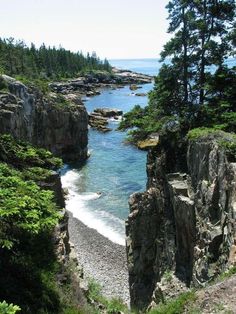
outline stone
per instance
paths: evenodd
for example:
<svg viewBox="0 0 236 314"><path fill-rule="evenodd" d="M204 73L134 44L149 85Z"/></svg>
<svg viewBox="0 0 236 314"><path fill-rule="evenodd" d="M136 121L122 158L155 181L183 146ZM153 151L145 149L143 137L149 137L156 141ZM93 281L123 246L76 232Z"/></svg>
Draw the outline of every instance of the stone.
<svg viewBox="0 0 236 314"><path fill-rule="evenodd" d="M130 90L132 90L133 91L138 89L139 87L137 85L133 84L131 85L130 86Z"/></svg>
<svg viewBox="0 0 236 314"><path fill-rule="evenodd" d="M93 96L100 94L100 90L107 87L119 88L123 87L127 85L136 86L136 84L142 84L151 83L153 78L151 76L138 73L127 70L122 70L113 68L111 73L106 72L102 71L98 71L84 75L75 79L62 82L54 82L48 85L52 91L65 95L75 93L79 95ZM139 86L136 87L139 88Z"/></svg>
<svg viewBox="0 0 236 314"><path fill-rule="evenodd" d="M93 112L100 114L102 116L107 118L121 116L123 113L123 111L121 110L109 108L97 108L93 110L95 111Z"/></svg>
<svg viewBox="0 0 236 314"><path fill-rule="evenodd" d="M155 133L151 133L153 134L150 134L146 140L138 141L137 146L138 148L143 150L147 150L151 148L156 147L159 143L159 135Z"/></svg>
<svg viewBox="0 0 236 314"><path fill-rule="evenodd" d="M225 270L226 266L235 265L236 248L236 225L235 221L236 207L236 163L229 161L225 152L218 144L217 138L209 137L189 142L185 156L173 146L168 152L168 145L162 145L162 139L155 135L158 139L158 144L149 148L147 160L147 190L143 193L137 193L131 196L129 201L130 213L126 222L127 254L131 301L131 307L142 309L150 308L162 301L162 295L166 298L176 296L189 287L201 287ZM176 284L165 282L164 274L171 269L177 279Z"/></svg>
<svg viewBox="0 0 236 314"><path fill-rule="evenodd" d="M148 95L145 93L135 93L135 96L143 97Z"/></svg>
<svg viewBox="0 0 236 314"><path fill-rule="evenodd" d="M31 142L34 145L43 147L51 151L54 155L59 156L68 161L77 160L85 160L87 156L88 130L88 115L86 110L81 101L77 96L67 95L67 100L71 99L71 104L62 106L57 104L55 95L45 97L36 90L30 89L20 82L12 78L2 76L8 84L10 93L0 94L0 100L3 104L0 107L0 133L9 133L19 139Z"/></svg>

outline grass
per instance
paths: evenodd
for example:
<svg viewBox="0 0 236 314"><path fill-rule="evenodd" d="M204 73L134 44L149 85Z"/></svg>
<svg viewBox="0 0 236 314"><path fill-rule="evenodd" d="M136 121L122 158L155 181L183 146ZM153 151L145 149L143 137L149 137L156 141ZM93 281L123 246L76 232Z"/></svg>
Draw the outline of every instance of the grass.
<svg viewBox="0 0 236 314"><path fill-rule="evenodd" d="M186 292L181 294L176 298L172 300L169 300L164 304L159 305L158 307L150 311L149 314L179 314L183 313L186 307L187 306L191 304L196 300L196 296L194 291L189 291L191 292Z"/></svg>
<svg viewBox="0 0 236 314"><path fill-rule="evenodd" d="M230 161L234 161L236 158L236 134L225 132L216 126L215 128L206 128L204 127L192 129L192 130L188 132L187 137L190 141L200 140L203 139L203 140L208 137L213 137L220 147L225 150L226 153Z"/></svg>
<svg viewBox="0 0 236 314"><path fill-rule="evenodd" d="M210 282L209 284L212 285L214 284L225 280L236 274L236 266L234 266L230 268L226 271L222 273Z"/></svg>
<svg viewBox="0 0 236 314"><path fill-rule="evenodd" d="M89 299L94 301L99 304L100 304L106 309L106 313L109 314L114 314L120 312L127 314L131 313L125 304L123 304L121 299L116 298L108 299L103 296L101 292L101 287L97 282L92 279L90 279L88 287L89 288L88 297Z"/></svg>
<svg viewBox="0 0 236 314"><path fill-rule="evenodd" d="M165 273L163 274L163 278L168 282L172 282L171 281L173 277L173 272L170 270L169 270L165 271Z"/></svg>
<svg viewBox="0 0 236 314"><path fill-rule="evenodd" d="M36 78L29 78L25 76L21 76L17 75L19 76L15 76L15 79L21 82L25 85L32 88L37 88L41 93L45 95L49 93L50 92L49 85L49 81L48 79Z"/></svg>

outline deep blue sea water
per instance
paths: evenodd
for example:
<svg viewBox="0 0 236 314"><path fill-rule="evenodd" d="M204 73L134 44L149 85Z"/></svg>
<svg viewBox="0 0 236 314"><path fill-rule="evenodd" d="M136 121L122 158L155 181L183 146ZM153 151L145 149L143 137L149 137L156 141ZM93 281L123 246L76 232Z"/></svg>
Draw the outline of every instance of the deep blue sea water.
<svg viewBox="0 0 236 314"><path fill-rule="evenodd" d="M90 227L95 229L99 232L113 241L121 244L125 244L125 221L129 212L128 200L130 195L135 192L145 190L146 182L146 152L141 151L132 146L125 143L126 133L117 131L118 122L112 119L109 124L113 131L104 134L92 129L89 130L89 150L91 155L87 162L83 166L77 165L67 165L63 171L62 180L63 186L68 188L69 192L69 197L67 201L67 209L77 218ZM142 97L134 96L128 86L123 88L114 90L106 89L99 95L89 98L85 103L88 113L99 107L108 107L120 109L127 113L134 105L139 104L144 107L147 103L147 96ZM145 59L141 60L110 60L111 64L119 68L128 69L138 72L153 75L157 74L159 66L157 59ZM148 93L152 88L154 84L145 84L136 92L141 92ZM99 191L101 195L97 194Z"/></svg>

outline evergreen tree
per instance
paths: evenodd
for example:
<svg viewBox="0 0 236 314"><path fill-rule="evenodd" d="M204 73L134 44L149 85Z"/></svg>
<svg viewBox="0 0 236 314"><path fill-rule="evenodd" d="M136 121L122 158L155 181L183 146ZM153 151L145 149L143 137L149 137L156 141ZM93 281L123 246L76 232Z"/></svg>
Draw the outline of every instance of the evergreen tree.
<svg viewBox="0 0 236 314"><path fill-rule="evenodd" d="M226 0L222 1L214 0L171 0L167 6L169 13L170 23L168 31L174 34L173 38L165 45L161 56L163 61L167 58L171 59L171 65L163 65L156 80L155 88L151 95L150 104L154 108L156 105L161 114L175 114L181 117L194 118L196 113L203 104L207 105L210 97L215 98L217 92L208 86L213 81L215 76L219 76L220 71L222 76L230 73L223 70L225 61L232 51L232 46L233 40L229 40L233 30L234 30L235 4L234 0ZM212 66L214 66L215 71L213 74ZM232 77L232 70L229 75Z"/></svg>
<svg viewBox="0 0 236 314"><path fill-rule="evenodd" d="M181 134L185 135L190 128L202 126L220 128L230 131L235 131L235 96L236 68L228 69L225 63L226 59L235 54L235 0L170 0L167 6L170 22L168 31L173 35L172 39L166 43L161 54L161 61L165 61L155 79L154 89L150 94L148 107L143 110L140 118L136 117L136 108L126 116L128 120L122 122L120 128L137 127L134 131L135 140L144 138L150 132L166 132L172 128L175 132L177 124Z"/></svg>
<svg viewBox="0 0 236 314"><path fill-rule="evenodd" d="M65 77L73 77L78 75L80 71L93 70L111 71L111 67L107 60L101 61L94 51L91 56L89 55L85 56L80 52L74 53L61 47L61 45L58 50L56 47L47 47L43 43L38 50L33 43L29 49L23 41L15 41L14 38L0 39L0 71L12 76L19 75L29 78L40 79L40 78L47 79L59 79Z"/></svg>

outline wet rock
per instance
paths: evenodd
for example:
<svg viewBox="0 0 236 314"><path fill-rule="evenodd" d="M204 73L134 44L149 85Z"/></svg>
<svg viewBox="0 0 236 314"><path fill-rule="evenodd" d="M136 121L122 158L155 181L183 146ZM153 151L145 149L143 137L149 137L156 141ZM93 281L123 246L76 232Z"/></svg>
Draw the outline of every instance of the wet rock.
<svg viewBox="0 0 236 314"><path fill-rule="evenodd" d="M94 109L94 112L99 114L104 117L108 117L106 118L121 116L123 113L123 111L121 110L109 108L98 108Z"/></svg>
<svg viewBox="0 0 236 314"><path fill-rule="evenodd" d="M135 93L135 96L143 97L148 95L145 93Z"/></svg>
<svg viewBox="0 0 236 314"><path fill-rule="evenodd" d="M131 86L130 84L130 88L129 86L130 90L132 90L133 91L138 89L139 87L137 85L133 84Z"/></svg>

